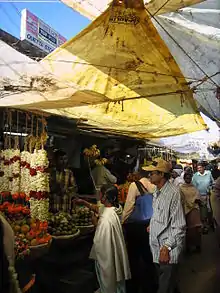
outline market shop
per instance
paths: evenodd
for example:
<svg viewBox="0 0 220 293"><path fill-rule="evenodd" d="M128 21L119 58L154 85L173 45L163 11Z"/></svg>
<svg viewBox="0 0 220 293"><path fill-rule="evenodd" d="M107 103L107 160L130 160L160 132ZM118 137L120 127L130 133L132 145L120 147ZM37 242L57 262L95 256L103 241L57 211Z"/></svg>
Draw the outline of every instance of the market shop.
<svg viewBox="0 0 220 293"><path fill-rule="evenodd" d="M210 77L204 76L204 72L195 67L191 76L191 66L183 73L180 67L180 60L187 64L179 53L179 60L174 59L175 50L171 52L165 42L164 34L157 30L142 1L129 1L115 1L87 28L76 37L67 42L38 63L26 58L19 62L10 55L3 65L5 69L1 77L1 94L0 107L11 108L1 112L3 135L1 157L1 212L5 214L15 233L16 253L16 267L21 288L26 292L80 292L91 293L98 289L93 262L89 258L94 233L93 214L84 207L75 207L73 199L79 197L85 198L91 202L99 201L100 184L96 182L93 172L95 168L106 168L117 180L121 205L125 202L129 183L139 179L133 173L139 166L148 164L156 157L162 157L168 161L176 160L176 155L173 150L181 148L183 143L168 143L169 136L176 136L185 142L189 137L183 136L191 132L207 131L208 125L198 110L208 107L203 98L206 93L204 89L211 81L213 87L209 90L213 109L208 114L216 119L219 99L217 95L218 74L210 70ZM186 154L189 146L184 144ZM145 48L151 48L151 55ZM172 21L164 19L165 24ZM6 46L6 51L13 49Z"/></svg>
<svg viewBox="0 0 220 293"><path fill-rule="evenodd" d="M91 202L96 202L98 194L98 189L93 176L93 170L105 165L117 179L120 203L124 205L129 184L137 179L136 175L132 175L133 171L138 169L139 165L144 165L154 157L161 156L171 161L175 156L170 150L148 145L143 141L114 136L110 138L100 135L91 136L83 134L78 130L70 131L75 122L57 117L46 117L39 112L28 112L6 109L1 111L2 123L1 178L1 210L14 230L16 250L16 261L19 280L22 288L26 289L30 286L38 290L59 292L66 292L75 288L76 291L91 292L91 283L95 290L97 285L93 263L88 257L91 248L94 230L92 219L92 214L87 208L74 206L73 201L75 197L85 198ZM68 269L71 265L73 273ZM89 282L88 289L84 286ZM69 142L71 148L66 147Z"/></svg>

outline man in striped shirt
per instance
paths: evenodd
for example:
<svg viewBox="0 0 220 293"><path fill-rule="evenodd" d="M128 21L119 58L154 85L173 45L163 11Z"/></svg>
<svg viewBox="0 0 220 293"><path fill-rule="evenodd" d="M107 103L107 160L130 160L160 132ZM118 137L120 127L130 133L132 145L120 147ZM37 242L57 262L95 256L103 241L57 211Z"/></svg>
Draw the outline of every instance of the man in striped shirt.
<svg viewBox="0 0 220 293"><path fill-rule="evenodd" d="M154 262L157 269L159 281L158 293L174 293L177 286L177 268L182 250L184 245L185 235L185 228L186 226L184 214L179 191L173 184L169 182L169 174L171 167L169 163L161 159L157 159L151 166L143 167L144 171L149 171L151 175L150 178L152 184L156 185L156 190L154 194L153 208L154 212L150 224L150 244Z"/></svg>

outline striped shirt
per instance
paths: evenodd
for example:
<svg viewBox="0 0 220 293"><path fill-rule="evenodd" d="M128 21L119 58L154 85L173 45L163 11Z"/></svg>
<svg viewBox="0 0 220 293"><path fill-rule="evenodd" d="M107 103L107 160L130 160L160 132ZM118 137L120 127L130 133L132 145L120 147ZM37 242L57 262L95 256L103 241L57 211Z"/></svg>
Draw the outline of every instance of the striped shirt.
<svg viewBox="0 0 220 293"><path fill-rule="evenodd" d="M163 246L167 246L171 248L170 255L170 263L173 264L178 263L180 255L182 251L184 245L185 235L185 231L186 223L179 190L173 184L168 181L160 190L156 190L154 194L153 205L153 215L151 219L150 226L150 244L154 262L159 263L160 250Z"/></svg>

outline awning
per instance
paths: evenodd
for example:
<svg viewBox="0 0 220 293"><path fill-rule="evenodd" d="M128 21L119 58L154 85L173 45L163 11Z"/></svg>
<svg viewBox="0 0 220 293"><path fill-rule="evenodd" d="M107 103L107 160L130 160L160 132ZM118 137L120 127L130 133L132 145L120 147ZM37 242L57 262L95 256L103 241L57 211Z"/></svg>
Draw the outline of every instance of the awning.
<svg viewBox="0 0 220 293"><path fill-rule="evenodd" d="M220 140L220 130L217 124L213 121L203 114L201 113L202 116L204 120L208 127L208 129L206 130L196 132L188 134L186 134L174 137L170 137L153 140L151 141L154 143L171 149L175 151L176 152L185 154L196 153L208 153L207 149L210 143L216 142Z"/></svg>
<svg viewBox="0 0 220 293"><path fill-rule="evenodd" d="M142 1L129 0L129 10L118 4L109 8L89 26L79 34L46 57L40 64L44 69L44 75L36 76L33 80L44 88L38 96L30 94L30 99L17 96L7 97L0 101L0 106L11 106L29 109L40 109L48 112L81 120L93 127L114 133L124 134L139 138L154 138L182 134L204 129L206 126L199 113L193 98L193 93L175 61L165 44L160 37L151 20L151 16L147 13Z"/></svg>
<svg viewBox="0 0 220 293"><path fill-rule="evenodd" d="M112 0L61 0L63 3L77 11L81 14L90 19L93 20L106 10L112 2ZM182 8L199 3L204 1L206 0L168 0L170 1L164 0L146 0L144 1L146 9L153 15L160 15L165 13L170 12L176 11Z"/></svg>

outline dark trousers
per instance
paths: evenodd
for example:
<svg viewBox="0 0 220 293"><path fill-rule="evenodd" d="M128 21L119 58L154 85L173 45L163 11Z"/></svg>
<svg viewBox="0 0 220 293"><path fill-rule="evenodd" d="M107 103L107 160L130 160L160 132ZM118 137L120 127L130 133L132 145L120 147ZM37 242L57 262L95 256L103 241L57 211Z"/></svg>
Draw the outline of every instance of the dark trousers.
<svg viewBox="0 0 220 293"><path fill-rule="evenodd" d="M161 264L155 264L157 272L158 278L158 289L157 293L174 293L178 292L177 287L177 278L178 266L175 264L169 264L165 265Z"/></svg>
<svg viewBox="0 0 220 293"><path fill-rule="evenodd" d="M127 293L137 293L141 292L146 293L155 293L157 289L157 277L155 267L153 261L151 252L149 244L149 233L146 232L147 224L137 223L130 223L124 225L126 244L127 242L127 248L130 265L132 279L127 282Z"/></svg>

